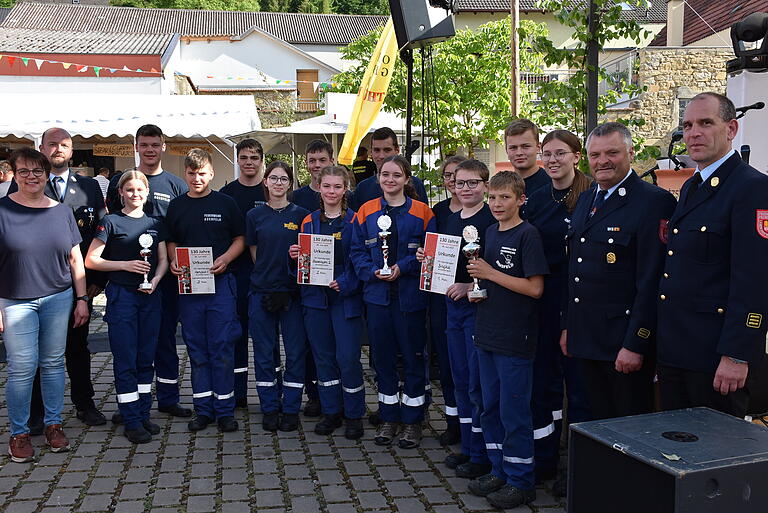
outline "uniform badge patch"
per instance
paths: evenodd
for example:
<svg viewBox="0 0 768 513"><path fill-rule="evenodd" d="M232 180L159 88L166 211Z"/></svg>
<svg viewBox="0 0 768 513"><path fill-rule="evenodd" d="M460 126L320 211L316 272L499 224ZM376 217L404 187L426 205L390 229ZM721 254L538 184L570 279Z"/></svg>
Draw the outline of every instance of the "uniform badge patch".
<svg viewBox="0 0 768 513"><path fill-rule="evenodd" d="M669 220L667 219L660 219L659 224L659 230L658 232L660 241L665 244L668 244L668 236L669 228L668 230Z"/></svg>
<svg viewBox="0 0 768 513"><path fill-rule="evenodd" d="M768 239L768 210L756 210L756 226L757 232L763 239Z"/></svg>
<svg viewBox="0 0 768 513"><path fill-rule="evenodd" d="M612 252L610 252L606 254L606 262L609 264L614 264L616 261L616 254Z"/></svg>
<svg viewBox="0 0 768 513"><path fill-rule="evenodd" d="M637 333L637 336L644 339L648 339L649 338L651 333L649 329L644 328L640 328Z"/></svg>
<svg viewBox="0 0 768 513"><path fill-rule="evenodd" d="M290 230L298 230L298 225L292 222L288 222L290 223L284 223L284 228L286 228Z"/></svg>
<svg viewBox="0 0 768 513"><path fill-rule="evenodd" d="M762 315L757 313L748 313L746 322L746 326L750 328L759 329L761 325L762 321Z"/></svg>

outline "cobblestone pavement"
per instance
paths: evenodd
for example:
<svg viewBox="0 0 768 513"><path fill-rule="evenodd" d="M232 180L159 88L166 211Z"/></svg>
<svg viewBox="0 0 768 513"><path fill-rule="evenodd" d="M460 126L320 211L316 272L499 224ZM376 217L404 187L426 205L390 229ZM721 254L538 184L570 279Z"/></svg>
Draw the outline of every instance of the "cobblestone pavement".
<svg viewBox="0 0 768 513"><path fill-rule="evenodd" d="M313 431L315 420L303 418L299 432L270 434L262 430L256 392L252 384L249 409L235 412L241 431L222 434L214 426L194 434L187 431L186 420L174 419L153 410L152 419L164 429L151 444L133 446L122 436L122 429L108 425L89 428L76 419L67 396L64 412L64 428L73 446L70 452L55 454L45 448L43 436L32 438L38 456L34 463L18 464L0 455L0 511L7 513L48 512L111 512L122 513L157 512L318 512L345 513L369 511L454 513L493 510L485 500L468 494L465 480L457 478L441 463L450 450L439 446L434 437L445 428L440 388L433 382L434 402L429 409L429 421L422 447L413 451L375 446L372 427L367 425L363 440L348 441L340 428L334 436L317 436ZM109 419L116 408L110 353L93 354L93 371L97 405ZM539 487L534 505L517 508L514 512L563 513L563 504L551 496L547 487ZM191 407L190 367L185 350L179 346L182 366L182 402ZM9 432L4 392L0 396L0 443L5 454ZM106 330L98 311L91 326L94 338L103 337ZM369 409L376 409L371 376L367 375L367 400ZM0 364L0 387L4 389L7 376L4 364Z"/></svg>

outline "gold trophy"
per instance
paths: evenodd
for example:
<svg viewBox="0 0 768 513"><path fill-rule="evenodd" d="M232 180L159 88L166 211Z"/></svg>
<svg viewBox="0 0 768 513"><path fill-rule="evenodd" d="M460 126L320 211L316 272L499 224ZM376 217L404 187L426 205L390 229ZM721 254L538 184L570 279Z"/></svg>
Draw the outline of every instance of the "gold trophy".
<svg viewBox="0 0 768 513"><path fill-rule="evenodd" d="M377 221L377 225L381 231L377 234L382 241L382 247L381 247L384 265L379 271L379 276L388 276L392 275L393 271L388 265L388 236L392 233L387 230L391 227L392 222L391 218L386 214L380 216Z"/></svg>
<svg viewBox="0 0 768 513"><path fill-rule="evenodd" d="M144 261L148 263L148 257L152 255L151 247L154 241L152 236L148 233L145 233L140 236L138 240L139 244L142 248L140 251L140 256L143 257ZM145 291L153 289L153 285L148 281L148 275L146 272L144 275L144 280L139 286L139 290Z"/></svg>
<svg viewBox="0 0 768 513"><path fill-rule="evenodd" d="M481 248L477 242L479 239L479 234L477 228L472 225L468 225L463 230L462 234L463 238L467 244L461 249L468 260L473 261L479 257ZM468 293L468 299L483 299L487 298L487 290L483 289L480 289L478 278L473 278L474 284L472 289Z"/></svg>

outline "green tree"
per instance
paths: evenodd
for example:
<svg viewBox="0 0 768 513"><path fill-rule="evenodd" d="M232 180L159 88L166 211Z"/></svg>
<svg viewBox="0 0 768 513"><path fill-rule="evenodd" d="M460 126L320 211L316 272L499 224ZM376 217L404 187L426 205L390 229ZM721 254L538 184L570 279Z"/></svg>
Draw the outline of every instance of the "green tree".
<svg viewBox="0 0 768 513"><path fill-rule="evenodd" d="M482 25L477 30L459 30L454 38L431 46L431 52L414 52L414 126L428 126L434 132L439 129L442 148L447 155L463 148L471 155L474 148L487 146L487 140L499 140L499 131L509 119L511 85L509 47L511 24L507 18ZM342 49L343 58L355 63L350 69L333 77L336 92L357 92L366 67L382 29L379 28ZM524 72L541 73L542 58L532 50L531 44L535 36L543 36L547 33L544 25L528 21L522 21L525 37L521 37L521 68ZM404 113L406 105L406 66L398 59L384 106L387 111ZM531 115L531 91L523 84L520 97L529 101L523 102L523 115ZM436 139L427 146L431 149L439 143ZM422 61L424 65L424 80L422 80Z"/></svg>
<svg viewBox="0 0 768 513"><path fill-rule="evenodd" d="M594 0L597 8L597 21L595 33L590 33L587 17L587 10L583 8L562 9L562 0L537 0L538 8L553 12L558 22L571 29L575 44L566 48L558 48L544 35L533 35L533 46L542 56L546 66L568 68L572 73L566 80L541 83L538 88L539 106L531 112L532 118L542 126L554 126L568 129L576 133L585 134L586 127L587 44L593 37L599 48L605 48L610 41L623 38L631 40L638 44L647 33L637 21L623 17L622 4L626 7L646 8L647 0L627 0L621 3L614 0ZM598 99L598 116L606 115L608 106L619 101L623 94L631 98L642 92L643 88L627 80L627 76L622 74L610 74L601 66L598 80L607 82L611 86ZM636 139L636 149L640 160L659 155L657 147L644 147L644 140ZM631 118L618 120L631 127L644 125L644 119Z"/></svg>

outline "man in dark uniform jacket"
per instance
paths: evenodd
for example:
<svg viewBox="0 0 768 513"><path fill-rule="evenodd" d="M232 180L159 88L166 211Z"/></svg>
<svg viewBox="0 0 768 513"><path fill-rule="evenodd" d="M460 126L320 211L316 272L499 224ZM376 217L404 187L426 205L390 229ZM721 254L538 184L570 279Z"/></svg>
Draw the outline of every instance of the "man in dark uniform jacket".
<svg viewBox="0 0 768 513"><path fill-rule="evenodd" d="M764 268L768 255L768 177L743 162L731 147L738 128L734 105L727 97L713 93L702 93L693 98L686 108L683 124L684 139L690 156L697 164L696 173L683 185L679 203L668 225L668 249L658 297L658 349L661 402L663 410L700 406L706 406L740 417L747 414L749 394L745 385L748 375L753 374L765 351L766 319L768 312L768 275Z"/></svg>
<svg viewBox="0 0 768 513"><path fill-rule="evenodd" d="M39 150L48 157L52 168L45 192L47 196L71 207L79 229L82 240L80 248L84 258L90 245L99 222L106 213L103 196L99 184L93 178L79 175L71 171L68 164L74 150L70 134L61 128L50 128L43 133ZM77 328L68 328L65 356L67 372L70 381L71 399L76 409L77 418L88 425L102 425L107 421L93 401L94 391L91 379L90 354L87 343L89 322ZM38 371L34 382L29 425L33 433L42 433L44 412L40 388ZM92 298L102 291L106 283L106 274L86 269L87 295L72 300L85 300L92 311ZM15 181L8 192L15 192L17 188Z"/></svg>
<svg viewBox="0 0 768 513"><path fill-rule="evenodd" d="M583 192L571 217L571 227L568 233L569 263L569 294L565 303L566 320L561 345L564 352L579 359L590 406L595 419L608 418L650 412L653 402L653 377L655 368L656 298L664 255L664 244L660 230L674 211L675 199L669 192L642 181L629 166L634 155L630 131L620 123L606 123L594 129L587 140L587 156L597 188Z"/></svg>

